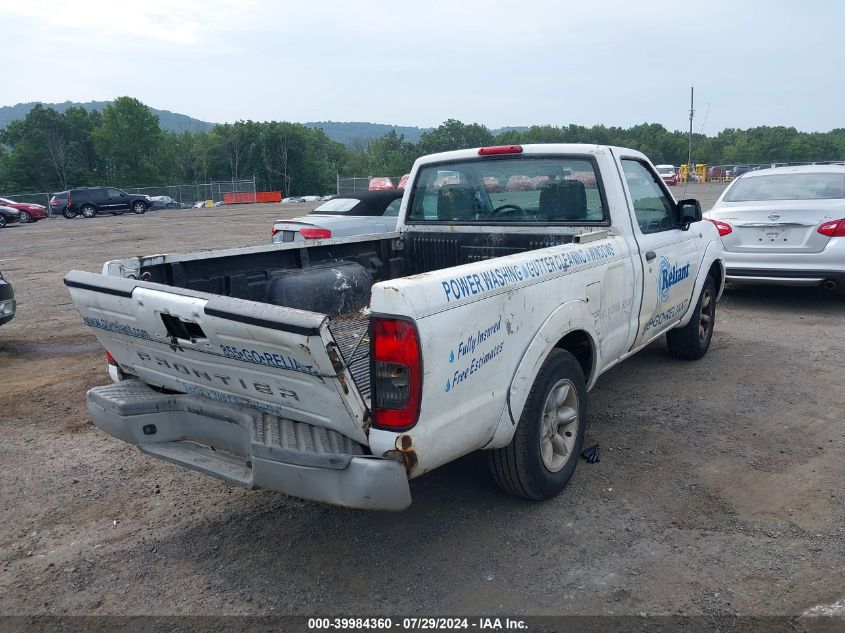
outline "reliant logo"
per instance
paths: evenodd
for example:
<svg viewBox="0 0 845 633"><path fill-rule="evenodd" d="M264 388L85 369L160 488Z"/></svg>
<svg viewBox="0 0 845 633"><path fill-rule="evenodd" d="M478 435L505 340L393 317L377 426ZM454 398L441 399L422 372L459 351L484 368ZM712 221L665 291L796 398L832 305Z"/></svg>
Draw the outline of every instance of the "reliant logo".
<svg viewBox="0 0 845 633"><path fill-rule="evenodd" d="M663 257L660 262L658 274L658 290L660 302L664 302L668 299L671 287L689 277L689 263L680 267L674 266L670 266L668 259Z"/></svg>

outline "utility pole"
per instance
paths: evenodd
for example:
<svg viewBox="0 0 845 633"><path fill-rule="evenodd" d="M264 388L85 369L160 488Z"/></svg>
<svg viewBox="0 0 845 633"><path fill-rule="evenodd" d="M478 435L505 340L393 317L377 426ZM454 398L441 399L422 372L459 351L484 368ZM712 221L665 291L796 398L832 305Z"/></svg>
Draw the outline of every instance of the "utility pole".
<svg viewBox="0 0 845 633"><path fill-rule="evenodd" d="M693 98L694 96L694 87L691 85L690 100L690 110L689 117L690 123L688 141L688 173L692 173L693 170L692 165L692 140L693 128L694 106Z"/></svg>

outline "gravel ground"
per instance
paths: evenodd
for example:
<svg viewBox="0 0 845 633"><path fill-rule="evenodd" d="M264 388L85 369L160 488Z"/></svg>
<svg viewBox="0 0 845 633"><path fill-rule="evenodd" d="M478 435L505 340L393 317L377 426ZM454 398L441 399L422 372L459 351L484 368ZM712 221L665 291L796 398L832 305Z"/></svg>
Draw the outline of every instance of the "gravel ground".
<svg viewBox="0 0 845 633"><path fill-rule="evenodd" d="M709 355L695 363L673 360L662 340L604 375L592 393L586 444L600 443L603 457L597 465L581 462L568 489L554 501L530 503L505 496L490 482L483 454L471 455L412 482L412 508L399 514L352 511L289 498L273 491L246 491L153 459L95 429L84 406L84 390L107 381L103 351L78 316L61 281L69 268L98 271L105 260L133 255L268 243L272 219L295 216L315 205L253 205L227 209L197 209L14 226L0 231L0 267L14 285L19 302L17 318L0 329L0 614L350 614L419 613L598 614L797 614L845 597L845 424L842 418L844 301L809 289L729 289L718 307L716 332ZM685 196L699 196L706 210L721 187L690 184Z"/></svg>

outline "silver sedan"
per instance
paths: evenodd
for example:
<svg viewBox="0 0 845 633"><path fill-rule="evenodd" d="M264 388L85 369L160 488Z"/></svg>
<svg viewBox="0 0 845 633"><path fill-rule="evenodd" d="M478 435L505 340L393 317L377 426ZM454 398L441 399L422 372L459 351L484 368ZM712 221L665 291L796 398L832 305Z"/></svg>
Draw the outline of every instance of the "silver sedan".
<svg viewBox="0 0 845 633"><path fill-rule="evenodd" d="M812 165L808 166L765 169L746 173L732 182L717 201L712 210L704 214L718 229L725 251L727 280L733 282L790 285L822 285L831 290L845 288L845 165Z"/></svg>

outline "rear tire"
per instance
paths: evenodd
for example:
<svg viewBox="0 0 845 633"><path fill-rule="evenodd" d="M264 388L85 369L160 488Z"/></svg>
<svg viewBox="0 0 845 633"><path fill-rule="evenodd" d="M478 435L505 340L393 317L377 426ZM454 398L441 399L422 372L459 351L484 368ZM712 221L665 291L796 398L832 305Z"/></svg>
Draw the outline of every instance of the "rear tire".
<svg viewBox="0 0 845 633"><path fill-rule="evenodd" d="M73 211L67 208L62 212L62 213L65 218L69 219L73 219L77 216L76 212Z"/></svg>
<svg viewBox="0 0 845 633"><path fill-rule="evenodd" d="M2 215L0 215L0 229L4 228L5 227L7 222L4 216Z"/></svg>
<svg viewBox="0 0 845 633"><path fill-rule="evenodd" d="M132 211L137 214L142 214L146 212L147 208L143 202L138 201L133 203L132 207Z"/></svg>
<svg viewBox="0 0 845 633"><path fill-rule="evenodd" d="M81 214L83 218L89 219L95 217L97 214L96 208L92 205L84 205L81 209Z"/></svg>
<svg viewBox="0 0 845 633"><path fill-rule="evenodd" d="M703 357L708 350L711 342L715 323L716 293L715 283L709 274L706 278L693 315L689 322L686 326L668 331L666 337L670 353L675 357L688 360L697 360Z"/></svg>
<svg viewBox="0 0 845 633"><path fill-rule="evenodd" d="M511 494L533 500L547 499L556 496L566 485L574 472L582 447L586 420L587 398L585 380L581 366L572 354L564 350L554 349L536 376L512 440L507 447L490 451L489 461L493 478L502 489Z"/></svg>
<svg viewBox="0 0 845 633"><path fill-rule="evenodd" d="M21 211L20 216L20 223L26 224L32 222L31 217L29 213L25 211Z"/></svg>

